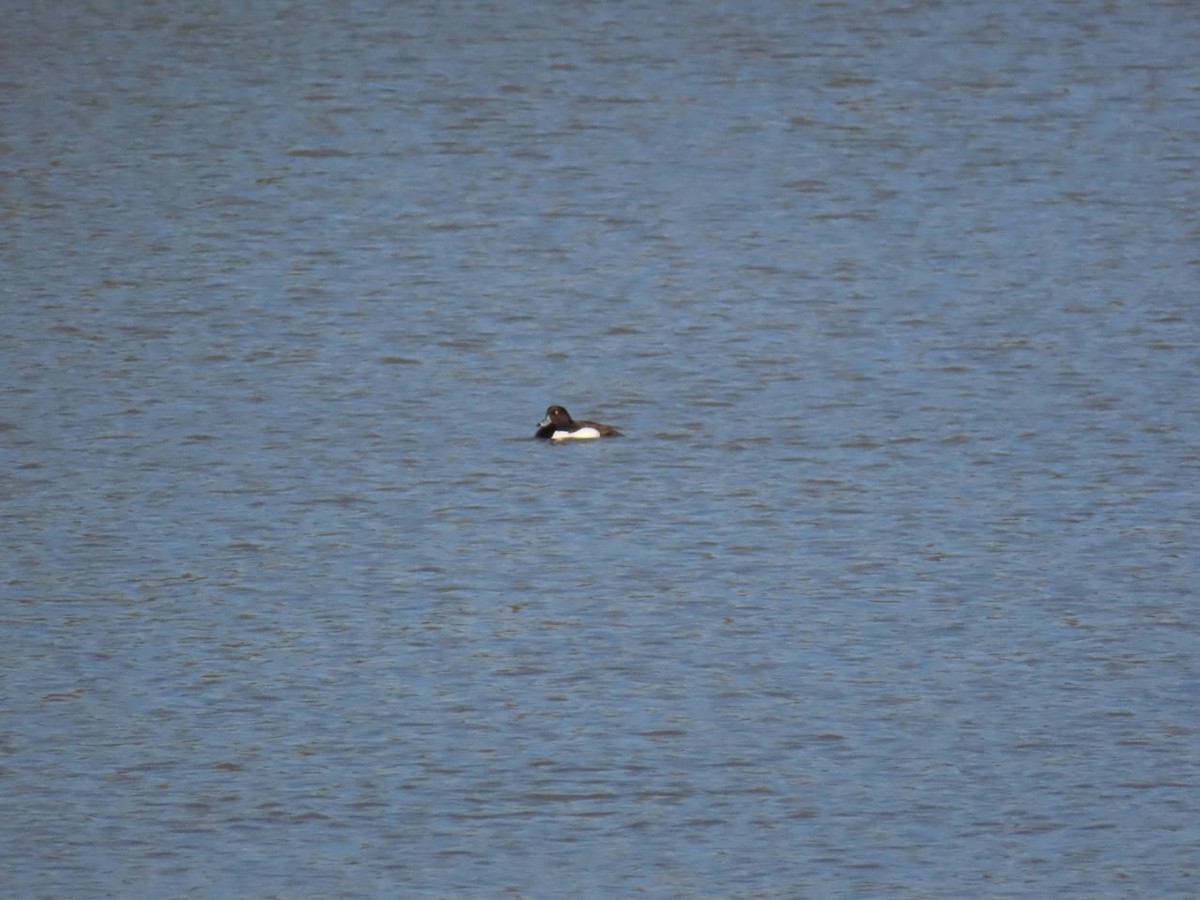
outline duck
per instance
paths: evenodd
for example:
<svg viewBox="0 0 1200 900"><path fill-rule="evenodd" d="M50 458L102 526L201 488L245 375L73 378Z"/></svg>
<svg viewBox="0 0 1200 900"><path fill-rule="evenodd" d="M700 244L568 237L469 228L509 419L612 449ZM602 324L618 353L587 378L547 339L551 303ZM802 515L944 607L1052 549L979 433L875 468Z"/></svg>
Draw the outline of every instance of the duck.
<svg viewBox="0 0 1200 900"><path fill-rule="evenodd" d="M590 421L574 421L565 407L558 405L552 405L547 409L545 417L541 421L535 434L536 438L557 441L572 439L596 439L602 437L624 436L613 426Z"/></svg>

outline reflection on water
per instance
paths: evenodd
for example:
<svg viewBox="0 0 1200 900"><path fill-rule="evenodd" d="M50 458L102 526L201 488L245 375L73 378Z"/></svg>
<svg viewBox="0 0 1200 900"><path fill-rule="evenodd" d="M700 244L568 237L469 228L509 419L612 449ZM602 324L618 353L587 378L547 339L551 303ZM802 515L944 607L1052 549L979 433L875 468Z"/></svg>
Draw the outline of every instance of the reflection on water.
<svg viewBox="0 0 1200 900"><path fill-rule="evenodd" d="M746 9L491 5L273 9L98 6L63 21L51 6L14 12L2 38L7 183L2 322L5 582L0 882L12 895L546 896L818 896L1186 896L1194 893L1196 594L1195 226L1197 141L1190 8L1015 4L994 10L764 3ZM529 438L548 403L621 427L627 439L551 448Z"/></svg>

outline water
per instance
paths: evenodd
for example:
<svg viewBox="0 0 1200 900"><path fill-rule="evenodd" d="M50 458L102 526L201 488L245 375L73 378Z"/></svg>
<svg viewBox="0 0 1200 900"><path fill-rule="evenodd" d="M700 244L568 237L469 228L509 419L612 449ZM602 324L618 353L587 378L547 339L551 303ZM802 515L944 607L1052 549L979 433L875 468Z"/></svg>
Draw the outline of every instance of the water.
<svg viewBox="0 0 1200 900"><path fill-rule="evenodd" d="M7 896L1184 897L1198 893L1197 445L1198 17L1189 3L746 4L637 4L41 5L9 13L0 42L3 401L0 888ZM619 426L628 438L562 447L529 440L548 403Z"/></svg>

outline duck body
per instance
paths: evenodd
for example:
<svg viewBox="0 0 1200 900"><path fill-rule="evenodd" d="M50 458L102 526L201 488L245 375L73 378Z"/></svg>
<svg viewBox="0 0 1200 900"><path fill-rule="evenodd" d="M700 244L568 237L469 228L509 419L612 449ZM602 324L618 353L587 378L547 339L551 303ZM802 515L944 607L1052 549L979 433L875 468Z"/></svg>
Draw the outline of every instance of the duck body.
<svg viewBox="0 0 1200 900"><path fill-rule="evenodd" d="M573 420L566 408L558 405L552 405L548 409L535 434L536 438L556 441L569 440L596 439L602 437L622 436L621 432L612 426L590 421L579 421Z"/></svg>

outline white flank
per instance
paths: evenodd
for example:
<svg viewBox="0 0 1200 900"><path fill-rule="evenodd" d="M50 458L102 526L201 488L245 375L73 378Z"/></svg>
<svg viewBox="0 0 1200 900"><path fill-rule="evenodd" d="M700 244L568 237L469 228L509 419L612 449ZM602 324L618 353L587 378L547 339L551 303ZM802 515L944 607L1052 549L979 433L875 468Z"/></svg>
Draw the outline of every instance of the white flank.
<svg viewBox="0 0 1200 900"><path fill-rule="evenodd" d="M573 432L563 431L555 431L551 436L551 440L584 439L592 439L599 438L600 434L597 429L590 427L585 427Z"/></svg>

